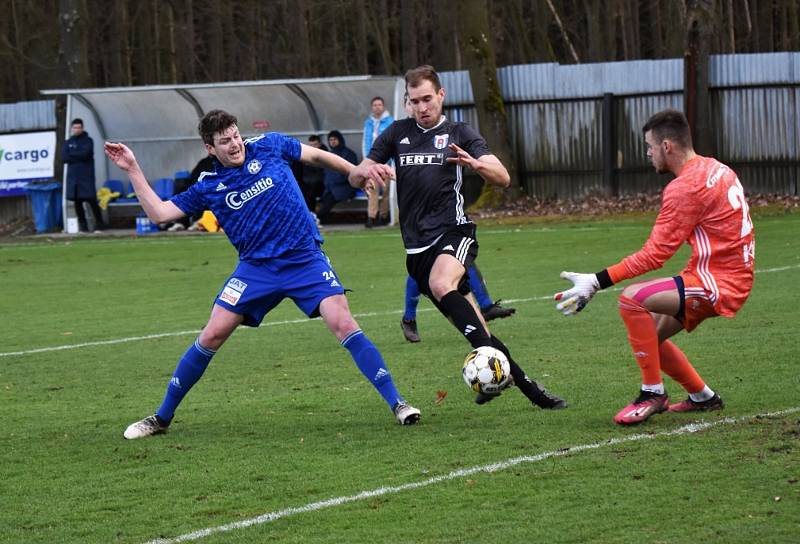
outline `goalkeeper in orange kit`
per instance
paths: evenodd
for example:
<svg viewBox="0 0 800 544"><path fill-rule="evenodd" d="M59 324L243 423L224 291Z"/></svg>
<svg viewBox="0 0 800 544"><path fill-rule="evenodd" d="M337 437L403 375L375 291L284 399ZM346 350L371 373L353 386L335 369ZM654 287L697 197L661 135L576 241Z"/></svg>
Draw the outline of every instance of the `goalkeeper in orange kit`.
<svg viewBox="0 0 800 544"><path fill-rule="evenodd" d="M568 316L582 310L598 290L660 268L685 242L692 247L692 255L685 269L677 276L644 281L627 285L619 298L619 312L625 324L634 356L641 370L642 382L638 398L618 412L614 419L617 424L636 424L664 411L683 412L721 409L724 401L703 380L682 352L669 338L684 329L689 333L705 319L718 316L733 317L745 302L752 288L755 248L753 227L742 185L733 170L713 158L697 155L693 149L688 121L680 111L666 110L652 116L643 128L648 157L658 173L670 172L678 176L664 188L661 209L649 238L641 250L597 274L562 272L561 277L574 283L572 288L556 294L557 309ZM662 371L679 383L689 394L687 400L671 405L662 381Z"/></svg>

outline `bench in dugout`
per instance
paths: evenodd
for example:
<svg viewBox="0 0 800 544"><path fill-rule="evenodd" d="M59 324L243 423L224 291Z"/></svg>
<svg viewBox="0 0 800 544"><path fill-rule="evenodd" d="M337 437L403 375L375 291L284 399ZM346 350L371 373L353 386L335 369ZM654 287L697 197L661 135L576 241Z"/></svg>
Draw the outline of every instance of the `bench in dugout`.
<svg viewBox="0 0 800 544"><path fill-rule="evenodd" d="M368 200L364 191L359 189L354 197L348 200L337 203L331 211L331 214L344 213L350 213L363 212L365 221L366 220ZM396 182L392 181L390 185L389 203L390 225L395 225L398 217L397 210L397 205Z"/></svg>
<svg viewBox="0 0 800 544"><path fill-rule="evenodd" d="M104 182L103 187L108 189L113 193L120 193L119 198L109 201L105 219L109 224L112 220L116 223L122 223L131 228L135 225L135 218L143 214L142 208L130 182L124 182L120 180L111 179ZM160 178L151 183L151 187L162 200L167 200L179 192L186 190L190 184L190 171L177 171L174 178Z"/></svg>
<svg viewBox="0 0 800 544"><path fill-rule="evenodd" d="M123 222L132 229L135 224L135 218L141 215L143 211L130 182L125 183L120 180L108 180L102 185L111 191L120 193L120 197L109 202L105 214L105 221L110 224ZM356 195L351 199L336 204L330 213L354 213L363 212L366 219L367 203L367 197L363 190L357 190ZM157 195L164 200L171 198L175 193L175 182L183 178L176 177L176 181L170 178L159 178L151 184ZM391 182L390 189L390 225L395 225L397 218L397 199L395 182Z"/></svg>
<svg viewBox="0 0 800 544"><path fill-rule="evenodd" d="M135 224L135 218L141 215L143 212L140 202L136 197L131 182L125 183L120 180L107 180L102 186L113 192L119 193L121 196L108 202L108 206L106 210L106 222L110 224L112 223L126 223L124 225L132 228ZM157 195L163 200L167 200L174 195L175 181L171 178L159 178L152 183L152 186Z"/></svg>

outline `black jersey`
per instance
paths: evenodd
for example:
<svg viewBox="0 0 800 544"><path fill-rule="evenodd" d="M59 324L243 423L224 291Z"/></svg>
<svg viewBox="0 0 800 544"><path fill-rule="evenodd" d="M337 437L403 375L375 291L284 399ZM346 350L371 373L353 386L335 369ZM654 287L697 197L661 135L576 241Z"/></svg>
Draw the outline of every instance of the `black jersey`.
<svg viewBox="0 0 800 544"><path fill-rule="evenodd" d="M412 117L396 121L380 134L367 157L380 164L394 159L397 175L397 189L402 237L407 253L415 253L429 247L445 232L456 226L471 223L464 211L464 200L462 192L462 166L445 162L445 158L457 155L447 147L453 142L476 159L490 153L484 139L471 126L458 122L451 122L445 118L436 126L426 130L421 128Z"/></svg>

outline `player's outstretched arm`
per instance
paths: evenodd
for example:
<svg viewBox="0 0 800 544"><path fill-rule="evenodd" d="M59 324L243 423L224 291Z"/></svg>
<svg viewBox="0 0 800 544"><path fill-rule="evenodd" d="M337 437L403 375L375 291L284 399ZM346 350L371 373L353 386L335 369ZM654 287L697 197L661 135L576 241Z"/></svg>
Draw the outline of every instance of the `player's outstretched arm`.
<svg viewBox="0 0 800 544"><path fill-rule="evenodd" d="M144 175L132 151L122 143L115 143L105 142L104 147L105 153L114 164L128 174L141 205L150 220L155 223L161 223L177 220L185 215L176 205L168 201L163 201L153 190Z"/></svg>
<svg viewBox="0 0 800 544"><path fill-rule="evenodd" d="M310 146L301 143L301 152L300 161L314 166L336 171L345 174L349 174L355 165L343 158L330 152Z"/></svg>
<svg viewBox="0 0 800 544"><path fill-rule="evenodd" d="M368 183L380 188L384 188L389 179L393 177L394 173L391 167L385 164L380 164L368 158L364 160L350 172L349 179L350 185L356 188L364 188Z"/></svg>
<svg viewBox="0 0 800 544"><path fill-rule="evenodd" d="M448 163L457 164L471 168L488 183L502 187L508 187L510 184L510 175L505 167L496 156L491 154L483 155L476 159L457 145L450 143L449 148L456 153L456 157L449 157L446 159Z"/></svg>

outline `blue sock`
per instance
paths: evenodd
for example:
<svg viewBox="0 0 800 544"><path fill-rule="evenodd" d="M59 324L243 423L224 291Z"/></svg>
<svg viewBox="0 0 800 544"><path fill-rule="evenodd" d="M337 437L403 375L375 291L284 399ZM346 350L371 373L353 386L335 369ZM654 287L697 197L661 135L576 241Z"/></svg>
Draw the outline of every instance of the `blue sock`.
<svg viewBox="0 0 800 544"><path fill-rule="evenodd" d="M386 401L390 408L403 401L393 382L391 375L386 367L379 350L359 328L346 337L341 343L350 353L359 369Z"/></svg>
<svg viewBox="0 0 800 544"><path fill-rule="evenodd" d="M467 270L470 289L474 295L480 308L483 309L493 304L481 274L475 265L471 265Z"/></svg>
<svg viewBox="0 0 800 544"><path fill-rule="evenodd" d="M164 399L156 414L159 418L167 422L171 420L177 407L191 388L201 377L216 352L201 346L197 338L193 345L188 349L180 360L168 385Z"/></svg>
<svg viewBox="0 0 800 544"><path fill-rule="evenodd" d="M416 312L420 297L420 292L416 281L410 276L408 275L406 284L405 301L405 310L403 319L407 321L411 321L416 319Z"/></svg>

